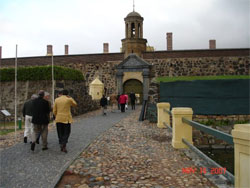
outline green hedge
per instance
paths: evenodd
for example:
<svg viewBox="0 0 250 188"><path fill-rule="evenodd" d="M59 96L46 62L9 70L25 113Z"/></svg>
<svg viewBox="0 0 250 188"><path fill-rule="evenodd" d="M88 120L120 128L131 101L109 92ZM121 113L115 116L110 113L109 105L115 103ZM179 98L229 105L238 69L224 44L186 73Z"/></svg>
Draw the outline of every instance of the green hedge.
<svg viewBox="0 0 250 188"><path fill-rule="evenodd" d="M250 79L250 75L222 75L218 76L187 76L171 77L160 77L156 78L157 82L169 82L182 81L186 81L203 80L220 80L237 79Z"/></svg>
<svg viewBox="0 0 250 188"><path fill-rule="evenodd" d="M21 67L17 69L17 80L20 81L26 81L31 80L29 81L46 80L51 80L52 78L52 66L39 66L35 67ZM84 80L84 77L81 71L69 68L62 67L58 66L54 66L54 79L57 80L76 80L81 81L79 80ZM0 69L0 81L14 81L15 79L15 69L13 68L2 68L4 69Z"/></svg>

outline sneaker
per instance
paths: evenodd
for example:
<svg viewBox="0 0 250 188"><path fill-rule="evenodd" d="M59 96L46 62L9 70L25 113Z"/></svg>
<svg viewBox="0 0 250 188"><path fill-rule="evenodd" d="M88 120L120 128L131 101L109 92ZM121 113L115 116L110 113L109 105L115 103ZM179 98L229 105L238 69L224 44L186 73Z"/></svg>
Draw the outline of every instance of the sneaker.
<svg viewBox="0 0 250 188"><path fill-rule="evenodd" d="M24 137L24 143L27 143L27 137Z"/></svg>
<svg viewBox="0 0 250 188"><path fill-rule="evenodd" d="M43 147L42 150L48 150L48 147Z"/></svg>
<svg viewBox="0 0 250 188"><path fill-rule="evenodd" d="M67 151L66 147L63 147L62 152L68 153L67 152Z"/></svg>
<svg viewBox="0 0 250 188"><path fill-rule="evenodd" d="M67 153L66 144L63 144L61 150L63 152Z"/></svg>
<svg viewBox="0 0 250 188"><path fill-rule="evenodd" d="M34 151L35 147L35 143L32 143L31 146L31 150Z"/></svg>

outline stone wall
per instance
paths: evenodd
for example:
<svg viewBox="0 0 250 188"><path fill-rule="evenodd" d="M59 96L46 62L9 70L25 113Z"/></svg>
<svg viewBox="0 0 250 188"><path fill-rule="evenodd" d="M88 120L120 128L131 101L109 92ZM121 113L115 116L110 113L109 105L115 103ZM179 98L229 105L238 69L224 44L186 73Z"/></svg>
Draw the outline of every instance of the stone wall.
<svg viewBox="0 0 250 188"><path fill-rule="evenodd" d="M91 97L87 92L86 82L78 81L57 81L55 85L55 97L59 90L65 89L69 89L70 96L74 98L78 104L77 108L72 108L72 115L79 115L99 108L99 101L93 101ZM25 101L30 98L32 94L37 94L40 89L45 90L51 94L52 88L51 81L28 81L24 82L17 82L17 116L22 118L22 108ZM9 111L12 115L10 119L14 120L15 98L15 89L14 82L0 82L0 86L1 90L0 95L0 109L5 109Z"/></svg>
<svg viewBox="0 0 250 188"><path fill-rule="evenodd" d="M194 76L217 75L249 75L249 49L217 49L215 50L180 50L166 51L146 52L142 55L145 61L146 61L153 65L151 72L151 79L160 76ZM117 91L116 74L116 66L124 60L124 53L107 53L103 54L70 55L62 56L54 56L54 65L63 66L80 70L82 71L86 79L86 85L87 87L98 75L100 80L104 83L104 87L107 88L107 93L110 94ZM32 66L51 65L51 56L44 56L42 57L34 57L18 58L18 66ZM15 62L15 58L9 58L5 59L1 59L0 67L14 67Z"/></svg>
<svg viewBox="0 0 250 188"><path fill-rule="evenodd" d="M157 59L148 59L147 61L153 65L152 72L153 77L158 77L167 76L171 77L184 76L202 76L225 75L249 75L249 63L250 57L207 57L205 58L197 57L195 58L179 58Z"/></svg>

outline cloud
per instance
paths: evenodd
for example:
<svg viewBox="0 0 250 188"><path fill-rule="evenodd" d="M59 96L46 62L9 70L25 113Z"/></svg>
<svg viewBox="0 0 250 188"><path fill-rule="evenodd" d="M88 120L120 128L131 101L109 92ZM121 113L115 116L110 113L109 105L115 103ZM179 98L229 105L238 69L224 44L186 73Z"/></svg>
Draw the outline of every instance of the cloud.
<svg viewBox="0 0 250 188"><path fill-rule="evenodd" d="M110 52L120 52L121 41L125 36L125 28L124 19L128 13L133 10L132 4L132 0L93 0L89 1L75 0L38 0L34 1L30 0L2 0L0 3L0 20L1 24L0 31L0 44L3 50L2 57L13 57L15 53L15 45L18 44L19 48L19 56L37 56L46 54L46 44L53 44L54 54L61 55L64 53L64 44L68 44L70 54L93 53L102 53L103 43L108 41L110 48ZM174 49L207 49L209 39L216 39L218 48L230 48L249 47L249 0L208 0L204 1L196 0L157 0L153 1L149 0L135 0L135 11L139 12L144 18L144 36L148 41L149 45L153 46L158 50L166 50L166 32L173 32L173 40Z"/></svg>

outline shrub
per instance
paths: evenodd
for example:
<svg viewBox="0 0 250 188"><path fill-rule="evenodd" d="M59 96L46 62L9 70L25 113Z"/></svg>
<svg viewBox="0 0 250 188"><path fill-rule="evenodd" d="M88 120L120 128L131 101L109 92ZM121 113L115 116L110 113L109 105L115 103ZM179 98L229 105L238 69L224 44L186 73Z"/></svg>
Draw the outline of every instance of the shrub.
<svg viewBox="0 0 250 188"><path fill-rule="evenodd" d="M52 78L52 66L39 66L35 67L21 67L17 69L17 80L20 81L26 81L31 80L29 81L46 80L51 80ZM69 68L58 66L54 66L54 79L57 80L72 80L77 81L84 80L84 77L81 71ZM0 69L0 81L14 81L15 79L15 69L13 68L2 68L4 69Z"/></svg>
<svg viewBox="0 0 250 188"><path fill-rule="evenodd" d="M248 75L221 75L219 76L187 76L171 77L160 77L156 78L157 82L169 82L182 81L186 81L203 80L216 80L239 79L250 79L250 76Z"/></svg>

